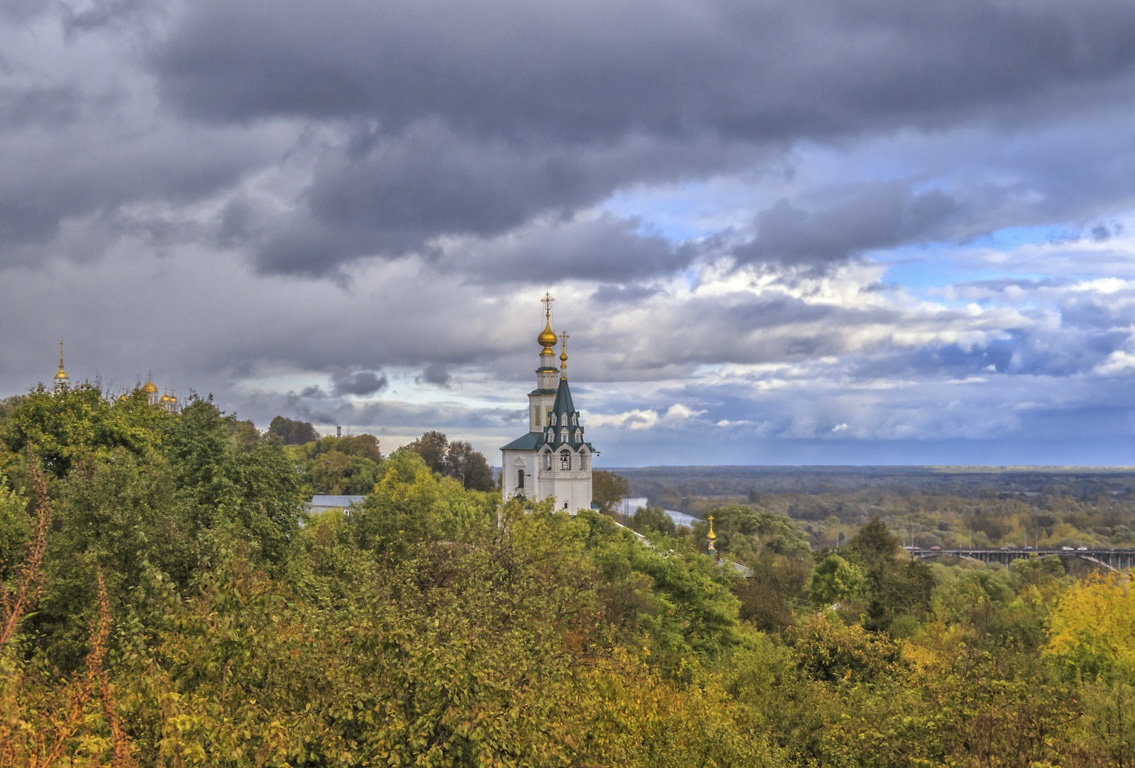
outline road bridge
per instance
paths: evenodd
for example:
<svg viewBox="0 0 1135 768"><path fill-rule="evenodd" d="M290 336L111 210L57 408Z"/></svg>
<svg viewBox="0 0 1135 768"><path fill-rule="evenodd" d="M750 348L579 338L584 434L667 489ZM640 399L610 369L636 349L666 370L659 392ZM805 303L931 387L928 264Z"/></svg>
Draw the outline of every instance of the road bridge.
<svg viewBox="0 0 1135 768"><path fill-rule="evenodd" d="M908 548L905 549L913 559L927 559L949 557L978 561L986 563L998 563L1007 566L1014 560L1023 558L1052 555L1067 559L1081 559L1114 571L1135 569L1135 549L1127 548L1087 548L1069 549L1065 548L1051 549L1017 548L986 549L974 548Z"/></svg>

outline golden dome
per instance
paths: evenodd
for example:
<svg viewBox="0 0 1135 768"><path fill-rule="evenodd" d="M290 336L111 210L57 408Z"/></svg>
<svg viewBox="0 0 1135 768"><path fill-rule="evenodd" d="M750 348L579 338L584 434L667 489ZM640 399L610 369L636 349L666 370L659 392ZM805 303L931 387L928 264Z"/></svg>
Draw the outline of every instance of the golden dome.
<svg viewBox="0 0 1135 768"><path fill-rule="evenodd" d="M558 357L561 361L561 378L566 378L566 370L568 357L566 353L566 345L567 341L570 337L566 331L560 334L560 338L562 341L561 355Z"/></svg>
<svg viewBox="0 0 1135 768"><path fill-rule="evenodd" d="M164 394L160 397L159 402L171 402L172 399L168 394Z"/></svg>
<svg viewBox="0 0 1135 768"><path fill-rule="evenodd" d="M63 381L69 378L64 370L63 359L63 341L61 337L60 342L59 367L58 371L53 378L57 381Z"/></svg>
<svg viewBox="0 0 1135 768"><path fill-rule="evenodd" d="M538 343L546 348L547 352L551 355L550 348L555 346L558 341L558 336L550 329L550 320L546 322L546 328L538 335Z"/></svg>
<svg viewBox="0 0 1135 768"><path fill-rule="evenodd" d="M158 389L152 381L152 376L148 375L146 384L142 386L142 391L148 394L152 394L157 393Z"/></svg>
<svg viewBox="0 0 1135 768"><path fill-rule="evenodd" d="M118 402L124 402L128 399L126 393L121 393L118 399Z"/></svg>
<svg viewBox="0 0 1135 768"><path fill-rule="evenodd" d="M538 342L543 348L540 353L541 357L549 356L553 355L552 349L556 344L558 340L557 336L552 330L550 326L550 306L556 300L546 293L545 297L541 300L545 306L546 324L545 329L538 335Z"/></svg>

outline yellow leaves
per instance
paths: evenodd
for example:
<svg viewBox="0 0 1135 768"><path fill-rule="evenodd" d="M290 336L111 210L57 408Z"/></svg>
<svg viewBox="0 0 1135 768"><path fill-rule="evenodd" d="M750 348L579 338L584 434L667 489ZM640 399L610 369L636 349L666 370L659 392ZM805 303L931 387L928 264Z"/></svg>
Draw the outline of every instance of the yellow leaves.
<svg viewBox="0 0 1135 768"><path fill-rule="evenodd" d="M1132 584L1132 572L1093 576L1072 586L1059 601L1049 618L1049 641L1046 652L1070 668L1089 676L1095 676L1113 673L1135 673L1135 591Z"/></svg>

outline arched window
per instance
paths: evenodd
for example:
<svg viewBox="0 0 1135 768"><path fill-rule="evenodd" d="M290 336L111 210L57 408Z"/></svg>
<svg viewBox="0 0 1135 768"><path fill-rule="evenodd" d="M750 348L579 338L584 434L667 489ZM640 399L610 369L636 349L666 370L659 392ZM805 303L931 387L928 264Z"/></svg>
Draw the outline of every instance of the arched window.
<svg viewBox="0 0 1135 768"><path fill-rule="evenodd" d="M547 470L552 470L552 455L550 451L546 451L544 455L545 460L545 464L544 468Z"/></svg>
<svg viewBox="0 0 1135 768"><path fill-rule="evenodd" d="M556 419L555 414L550 411L549 411L548 417L549 416L548 424L554 426L556 423Z"/></svg>
<svg viewBox="0 0 1135 768"><path fill-rule="evenodd" d="M517 469L517 480L516 487L519 491L524 489L524 470L522 467Z"/></svg>
<svg viewBox="0 0 1135 768"><path fill-rule="evenodd" d="M561 470L571 470L571 456L570 452L565 450L560 453L561 466Z"/></svg>

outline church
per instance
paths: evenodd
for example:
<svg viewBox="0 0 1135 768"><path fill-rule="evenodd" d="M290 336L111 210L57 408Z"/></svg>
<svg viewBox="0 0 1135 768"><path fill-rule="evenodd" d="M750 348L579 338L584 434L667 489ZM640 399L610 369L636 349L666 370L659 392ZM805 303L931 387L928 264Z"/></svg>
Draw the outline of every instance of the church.
<svg viewBox="0 0 1135 768"><path fill-rule="evenodd" d="M170 413L176 414L180 412L180 407L177 399L174 395L167 392L159 396L157 387L152 380L152 374L149 374L145 384L135 387L143 392L149 405L158 407ZM70 379L64 369L63 356L63 340L60 338L59 367L53 378L54 387L70 387ZM122 392L118 398L118 402L125 402L128 398L127 392Z"/></svg>
<svg viewBox="0 0 1135 768"><path fill-rule="evenodd" d="M519 496L540 500L552 498L555 509L573 512L590 508L592 503L592 461L597 452L585 438L579 412L574 405L567 378L567 332L557 336L550 324L552 297L546 294L542 300L545 306L545 328L536 339L540 347L539 366L536 370L536 388L529 393L529 432L502 447L502 493L504 501ZM554 346L561 344L559 371L554 364Z"/></svg>

